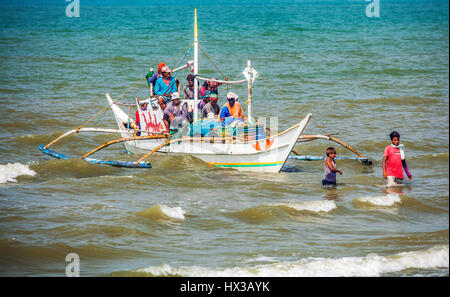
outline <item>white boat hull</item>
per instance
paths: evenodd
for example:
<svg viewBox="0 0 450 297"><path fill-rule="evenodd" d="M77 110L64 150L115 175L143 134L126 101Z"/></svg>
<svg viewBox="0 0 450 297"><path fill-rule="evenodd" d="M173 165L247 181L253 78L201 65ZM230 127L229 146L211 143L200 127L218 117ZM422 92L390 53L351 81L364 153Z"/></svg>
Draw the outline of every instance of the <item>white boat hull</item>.
<svg viewBox="0 0 450 297"><path fill-rule="evenodd" d="M221 141L221 138L217 138L212 141L198 141L181 138L180 141L173 141L168 145L157 151L160 153L165 153L171 155L188 154L196 157L213 166L227 168L233 168L243 171L270 172L279 172L282 168L298 139L311 118L311 114L308 114L300 123L282 132L258 141L245 141L231 140ZM126 149L135 154L145 154L163 143L164 139L153 139L149 140L136 140L124 142ZM128 115L112 102L111 98L107 95L108 100L113 111L115 118L120 130L125 131L120 135L123 137L131 137L132 135L125 128L122 123L129 121Z"/></svg>

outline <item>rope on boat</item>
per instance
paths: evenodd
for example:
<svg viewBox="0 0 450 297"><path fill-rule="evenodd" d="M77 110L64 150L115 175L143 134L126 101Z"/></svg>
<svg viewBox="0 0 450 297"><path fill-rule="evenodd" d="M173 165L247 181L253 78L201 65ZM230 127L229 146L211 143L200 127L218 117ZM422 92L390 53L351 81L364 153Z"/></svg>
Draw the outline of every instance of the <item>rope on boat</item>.
<svg viewBox="0 0 450 297"><path fill-rule="evenodd" d="M214 66L222 75L223 77L227 78L227 77L218 67L206 53L200 46L198 46L203 53L207 58Z"/></svg>
<svg viewBox="0 0 450 297"><path fill-rule="evenodd" d="M184 52L188 49L194 45L194 42L191 43L185 48L178 53L173 57L166 62L165 64L169 64L177 58L180 54Z"/></svg>
<svg viewBox="0 0 450 297"><path fill-rule="evenodd" d="M134 107L137 105L135 104L125 103L119 102L115 102L116 105L120 105L130 107Z"/></svg>
<svg viewBox="0 0 450 297"><path fill-rule="evenodd" d="M246 79L237 81L227 81L214 79L206 78L198 76L197 75L197 79L205 81L210 81L217 82L225 84L234 84L247 83L247 81Z"/></svg>

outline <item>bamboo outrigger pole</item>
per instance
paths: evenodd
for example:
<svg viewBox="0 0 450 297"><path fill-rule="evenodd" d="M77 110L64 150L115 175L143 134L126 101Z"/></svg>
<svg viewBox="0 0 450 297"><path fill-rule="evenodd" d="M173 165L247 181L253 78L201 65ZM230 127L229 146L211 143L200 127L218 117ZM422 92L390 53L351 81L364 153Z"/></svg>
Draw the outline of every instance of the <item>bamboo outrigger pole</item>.
<svg viewBox="0 0 450 297"><path fill-rule="evenodd" d="M362 163L369 165L372 165L372 161L365 157L354 149L349 145L338 139L327 134L328 135L301 135L297 141L298 142L302 142L309 141L317 139L325 139L330 140L339 144L343 146L355 154L362 159L363 159ZM297 152L293 152L297 155L301 155Z"/></svg>
<svg viewBox="0 0 450 297"><path fill-rule="evenodd" d="M119 133L124 132L121 130L115 129L111 129L91 128L79 128L67 132L61 135L49 143L45 146L42 148L46 149L63 138L71 134L82 132L98 132L115 133Z"/></svg>
<svg viewBox="0 0 450 297"><path fill-rule="evenodd" d="M98 147L92 150L81 157L81 159L83 159L104 148L110 145L121 142L137 140L151 139L155 139L168 138L168 136L166 135L148 135L150 136L130 137L117 139L106 142Z"/></svg>

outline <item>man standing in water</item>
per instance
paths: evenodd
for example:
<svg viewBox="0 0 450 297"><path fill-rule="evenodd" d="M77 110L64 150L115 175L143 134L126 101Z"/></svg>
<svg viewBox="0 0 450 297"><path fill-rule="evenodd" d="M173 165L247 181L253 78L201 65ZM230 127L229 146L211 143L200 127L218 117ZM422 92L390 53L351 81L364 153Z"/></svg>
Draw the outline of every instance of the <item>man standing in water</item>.
<svg viewBox="0 0 450 297"><path fill-rule="evenodd" d="M404 178L403 173L403 167L409 179L412 179L412 176L409 171L406 163L404 150L403 149L403 145L400 144L400 134L396 131L392 131L394 132L390 133L391 145L386 147L384 153L382 164L383 168L383 178L387 180L387 186L394 186L402 183Z"/></svg>

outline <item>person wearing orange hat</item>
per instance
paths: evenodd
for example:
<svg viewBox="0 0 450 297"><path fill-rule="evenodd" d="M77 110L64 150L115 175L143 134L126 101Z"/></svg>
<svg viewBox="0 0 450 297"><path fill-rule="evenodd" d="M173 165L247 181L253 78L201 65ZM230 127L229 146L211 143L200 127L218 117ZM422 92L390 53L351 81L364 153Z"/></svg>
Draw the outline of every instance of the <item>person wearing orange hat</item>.
<svg viewBox="0 0 450 297"><path fill-rule="evenodd" d="M155 84L158 78L162 76L161 71L166 65L162 62L158 64L157 72L153 74L149 79L148 77L148 83L153 85L153 89L155 86Z"/></svg>

